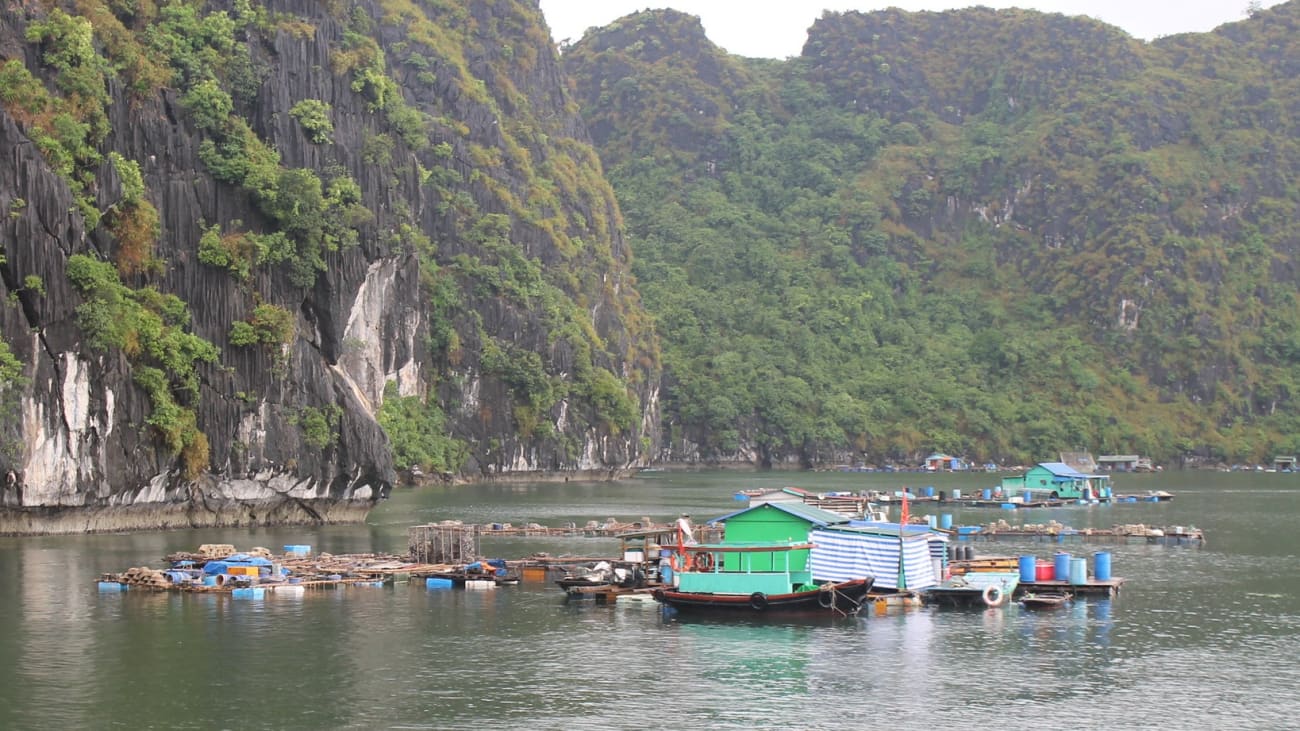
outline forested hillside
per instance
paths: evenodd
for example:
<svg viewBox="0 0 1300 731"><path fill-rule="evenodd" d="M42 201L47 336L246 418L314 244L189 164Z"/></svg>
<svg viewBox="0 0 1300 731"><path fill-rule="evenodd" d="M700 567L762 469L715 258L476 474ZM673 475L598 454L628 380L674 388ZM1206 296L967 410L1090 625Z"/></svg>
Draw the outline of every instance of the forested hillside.
<svg viewBox="0 0 1300 731"><path fill-rule="evenodd" d="M781 62L732 57L710 43L696 18L671 11L644 11L594 31L564 52L563 62L625 213L640 289L663 337L665 460L752 460L761 464L912 461L932 449L1003 463L1048 459L1063 449L1145 454L1159 461L1257 461L1300 450L1300 226L1300 31L1300 3L1293 0L1209 33L1141 42L1094 20L1024 11L826 13L811 29L802 56Z"/></svg>

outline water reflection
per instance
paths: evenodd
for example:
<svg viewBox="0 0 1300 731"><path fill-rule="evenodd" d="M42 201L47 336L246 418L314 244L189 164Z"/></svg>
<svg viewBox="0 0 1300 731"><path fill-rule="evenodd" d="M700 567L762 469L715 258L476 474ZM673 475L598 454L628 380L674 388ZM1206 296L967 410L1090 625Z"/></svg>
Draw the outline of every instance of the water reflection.
<svg viewBox="0 0 1300 731"><path fill-rule="evenodd" d="M1202 524L1212 539L1204 549L1122 544L1112 547L1113 573L1129 581L1114 600L1082 599L1062 611L920 609L840 619L834 617L735 619L663 615L659 607L569 601L552 585L527 585L484 592L428 591L421 585L310 592L297 599L235 600L228 596L98 595L93 586L98 573L156 563L164 554L206 542L257 545L309 544L330 552L404 550L407 525L446 518L492 521L668 518L681 511L707 517L733 510L735 490L760 484L800 484L818 490L882 487L893 477L869 475L664 475L618 484L514 486L400 492L364 526L238 531L213 530L0 541L0 615L0 728L497 728L578 729L681 726L708 728L860 728L878 725L1022 728L1049 719L1086 719L1083 726L1124 728L1190 717L1211 728L1286 728L1294 725L1292 690L1300 681L1300 575L1290 570L1300 545L1290 517L1300 512L1300 489L1241 490L1215 476L1160 476L1162 482L1123 476L1133 490L1168 489L1179 494L1175 503L1054 510L1049 519L1108 527L1115 522ZM611 542L505 540L487 550L502 556L608 552ZM1058 545L981 544L981 553L1049 555ZM935 476L936 488L967 487L954 476ZM988 512L971 511L963 523L987 519Z"/></svg>

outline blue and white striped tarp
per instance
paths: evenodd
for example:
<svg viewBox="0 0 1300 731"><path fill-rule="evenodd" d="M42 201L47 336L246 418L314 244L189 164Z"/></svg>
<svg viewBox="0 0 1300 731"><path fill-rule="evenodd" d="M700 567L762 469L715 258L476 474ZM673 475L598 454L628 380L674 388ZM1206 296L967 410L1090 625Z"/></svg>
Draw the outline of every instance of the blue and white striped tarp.
<svg viewBox="0 0 1300 731"><path fill-rule="evenodd" d="M870 576L875 578L874 585L883 588L898 589L900 540L897 535L851 531L815 530L810 535L810 540L814 545L810 552L810 568L814 580L842 581ZM905 588L911 590L924 589L938 584L932 561L929 542L924 535L905 538L901 543L904 565Z"/></svg>

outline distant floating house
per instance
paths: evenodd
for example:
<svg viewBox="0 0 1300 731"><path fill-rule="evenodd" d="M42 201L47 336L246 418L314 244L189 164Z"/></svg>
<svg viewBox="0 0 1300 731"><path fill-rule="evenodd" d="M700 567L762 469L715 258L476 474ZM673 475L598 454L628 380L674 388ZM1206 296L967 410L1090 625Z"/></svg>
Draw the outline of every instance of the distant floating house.
<svg viewBox="0 0 1300 731"><path fill-rule="evenodd" d="M1274 469L1279 472L1291 472L1296 471L1297 461L1297 456L1274 456L1273 461Z"/></svg>
<svg viewBox="0 0 1300 731"><path fill-rule="evenodd" d="M1063 462L1040 463L1021 476L1003 478L1002 483L1003 494L1016 495L1029 491L1037 496L1055 499L1106 498L1110 496L1111 484L1109 475L1084 473Z"/></svg>
<svg viewBox="0 0 1300 731"><path fill-rule="evenodd" d="M970 469L970 464L961 458L939 453L933 453L925 459L924 466L927 471L966 471Z"/></svg>
<svg viewBox="0 0 1300 731"><path fill-rule="evenodd" d="M1153 471L1154 468L1150 459L1135 455L1103 455L1098 457L1096 461L1098 469L1103 471L1138 472Z"/></svg>

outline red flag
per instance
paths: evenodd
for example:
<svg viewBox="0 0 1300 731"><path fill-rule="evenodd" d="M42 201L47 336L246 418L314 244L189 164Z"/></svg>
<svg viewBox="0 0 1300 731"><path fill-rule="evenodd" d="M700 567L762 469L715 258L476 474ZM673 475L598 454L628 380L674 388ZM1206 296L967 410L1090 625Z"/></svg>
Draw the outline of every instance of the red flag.
<svg viewBox="0 0 1300 731"><path fill-rule="evenodd" d="M910 516L909 505L907 497L908 493L905 489L902 496L902 505L900 523L901 525L905 525L909 522Z"/></svg>

